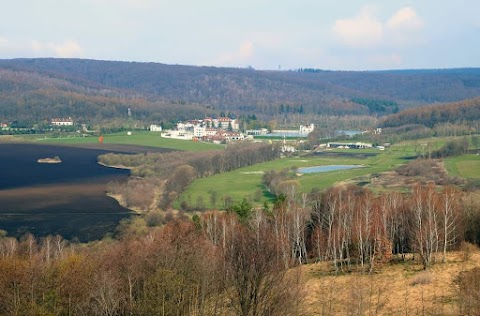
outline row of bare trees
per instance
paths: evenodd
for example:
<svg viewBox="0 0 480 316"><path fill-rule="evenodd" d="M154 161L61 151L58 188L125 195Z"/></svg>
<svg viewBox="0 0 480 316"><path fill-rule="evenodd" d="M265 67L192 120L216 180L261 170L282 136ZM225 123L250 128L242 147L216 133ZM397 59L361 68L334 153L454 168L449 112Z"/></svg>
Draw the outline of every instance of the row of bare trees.
<svg viewBox="0 0 480 316"><path fill-rule="evenodd" d="M335 187L323 192L314 189L309 195L304 193L298 194L296 182L286 180L280 186L284 191L278 197L272 212L272 217L278 230L288 244L290 258L300 263L305 262L310 258L317 260L332 260L336 271L349 270L355 265L372 272L376 263L386 262L392 259L392 255L397 254L404 258L406 253L414 253L419 256L425 269L438 260L445 261L447 251L453 248L463 239L468 228L466 221L467 214L463 205L463 194L454 188L437 189L433 184L424 186L420 185L414 186L409 194L394 192L375 194L368 190L355 186Z"/></svg>

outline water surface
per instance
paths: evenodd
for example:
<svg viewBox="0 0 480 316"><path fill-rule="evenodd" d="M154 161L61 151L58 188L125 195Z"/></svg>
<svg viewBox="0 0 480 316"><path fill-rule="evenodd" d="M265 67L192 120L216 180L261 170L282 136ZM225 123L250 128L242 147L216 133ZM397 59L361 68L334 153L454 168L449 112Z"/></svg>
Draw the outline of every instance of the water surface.
<svg viewBox="0 0 480 316"><path fill-rule="evenodd" d="M102 238L107 234L113 232L121 219L132 216L132 212L120 206L117 201L106 196L106 185L110 180L126 181L130 171L105 167L96 163L98 155L108 152L107 150L50 145L22 144L0 144L0 229L6 230L9 236L19 237L28 232L38 237L59 234L68 239L76 239L82 241L88 241ZM37 163L37 159L58 156L63 161L57 164Z"/></svg>
<svg viewBox="0 0 480 316"><path fill-rule="evenodd" d="M303 174L316 173L328 172L330 171L345 170L363 167L360 165L325 165L323 166L316 166L312 167L300 168L299 167L298 172Z"/></svg>

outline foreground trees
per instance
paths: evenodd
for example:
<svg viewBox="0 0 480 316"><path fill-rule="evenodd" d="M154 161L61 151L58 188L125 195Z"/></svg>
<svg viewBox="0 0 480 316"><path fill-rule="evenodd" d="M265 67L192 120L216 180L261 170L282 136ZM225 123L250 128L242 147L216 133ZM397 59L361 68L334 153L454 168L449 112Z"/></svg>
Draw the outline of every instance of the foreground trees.
<svg viewBox="0 0 480 316"><path fill-rule="evenodd" d="M59 238L41 240L38 244L31 235L19 242L11 238L0 239L0 314L5 315L212 315L289 315L296 304L298 282L294 273L290 273L283 264L278 241L272 232L272 224L260 215L257 222L250 218L242 223L235 214L214 214L195 223L188 221L173 221L159 229L153 229L143 236L129 236L117 241L104 241L95 245L85 246L67 245ZM212 219L220 224L214 228L222 233L212 239Z"/></svg>
<svg viewBox="0 0 480 316"><path fill-rule="evenodd" d="M0 315L240 315L245 316L268 315L298 315L304 282L299 277L299 270L295 266L311 261L332 261L333 272L352 271L370 272L391 259L393 254L404 255L412 251L426 269L437 260L445 260L445 253L464 239L464 232L476 238L480 227L468 219L479 217L478 201L463 202L462 193L450 188L439 190L432 185L414 187L411 194L387 193L376 195L365 189L354 186L332 188L324 192L315 190L308 194L299 194L295 182L287 182L282 186L287 194L280 194L271 208L255 209L246 201L232 207L226 212L209 212L189 219L173 220L162 227L139 229L134 233L127 229L114 240L106 240L87 245L69 244L59 236L36 240L31 234L19 240L4 237L0 239ZM461 281L467 292L469 284L467 277ZM473 299L466 297L469 301L462 301L468 309Z"/></svg>

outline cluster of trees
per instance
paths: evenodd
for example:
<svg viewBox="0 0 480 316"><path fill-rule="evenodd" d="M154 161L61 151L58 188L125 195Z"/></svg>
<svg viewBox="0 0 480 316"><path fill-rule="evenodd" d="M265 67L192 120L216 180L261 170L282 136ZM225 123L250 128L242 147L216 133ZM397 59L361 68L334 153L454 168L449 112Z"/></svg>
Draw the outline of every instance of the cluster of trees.
<svg viewBox="0 0 480 316"><path fill-rule="evenodd" d="M37 240L30 234L19 241L12 238L0 238L0 314L5 315L231 315L257 316L264 315L287 315L298 314L295 310L298 306L300 283L295 273L289 273L282 258L281 249L271 227L265 222L257 221L256 226L240 222L234 214L215 214L196 221L173 221L159 229L151 229L143 234L131 235L125 233L120 240L107 240L91 245L69 244L59 237L47 237Z"/></svg>
<svg viewBox="0 0 480 316"><path fill-rule="evenodd" d="M453 177L448 174L444 168L439 160L433 159L417 159L409 163L395 168L395 172L399 175L409 177L413 177L408 182L418 181L424 184L431 182L441 186L445 186L449 185L454 186L458 186L466 184L465 179L457 177ZM422 154L427 155L426 152Z"/></svg>
<svg viewBox="0 0 480 316"><path fill-rule="evenodd" d="M394 113L398 112L399 108L398 109L399 105L397 102L389 100L367 99L369 98L352 98L351 101L358 104L362 105L367 106L371 113L380 113L384 112L385 113L389 108L389 112Z"/></svg>
<svg viewBox="0 0 480 316"><path fill-rule="evenodd" d="M285 188L290 184L290 185L294 183L297 187L300 185L298 181L294 180L294 174L296 167L293 167L289 169L283 169L279 171L272 170L265 172L262 178L262 183L267 189L270 193L276 196L279 196L285 192Z"/></svg>
<svg viewBox="0 0 480 316"><path fill-rule="evenodd" d="M392 253L399 253L403 255L407 252L412 252L419 255L425 269L429 267L433 261L437 259L436 254L441 252L443 261L448 250L462 239L460 197L459 193L449 188L437 193L435 186L415 186L408 198L398 193L388 193L375 197L368 191L356 189L344 190L338 188L330 190L326 193L323 205L319 205L314 223L315 229L313 233L317 255L323 259L334 260L335 265L341 269L351 264L352 260L362 266L367 266L371 272L376 262L388 261Z"/></svg>
<svg viewBox="0 0 480 316"><path fill-rule="evenodd" d="M467 153L469 147L469 143L468 139L464 138L461 139L447 142L446 144L432 154L434 156L432 157L440 158L463 155ZM475 137L471 139L476 139Z"/></svg>
<svg viewBox="0 0 480 316"><path fill-rule="evenodd" d="M477 231L480 227L472 227L466 219L479 216L478 210L473 214L461 205L463 194L449 187L440 192L432 183L426 186L418 185L414 187L409 195L394 192L377 195L366 189L354 186L332 188L323 193L315 189L309 194L298 194L298 182L287 180L277 186L283 188L283 192L278 197L273 209L274 216L285 216L289 227L286 231L289 249L293 259L303 262L309 257L319 260L333 260L336 270L351 270L353 263L371 271L376 263L390 260L393 254L404 254L413 252L419 255L425 268L437 259L436 254L441 252L443 261L447 251L463 240L468 232ZM468 241L479 243L475 238Z"/></svg>

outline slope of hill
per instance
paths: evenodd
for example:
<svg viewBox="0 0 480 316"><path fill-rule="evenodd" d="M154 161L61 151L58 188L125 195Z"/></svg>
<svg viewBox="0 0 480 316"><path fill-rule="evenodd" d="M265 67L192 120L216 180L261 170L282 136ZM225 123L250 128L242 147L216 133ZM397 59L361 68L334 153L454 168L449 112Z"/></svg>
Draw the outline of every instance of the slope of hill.
<svg viewBox="0 0 480 316"><path fill-rule="evenodd" d="M126 117L128 108L134 108L135 118L153 121L188 118L192 115L199 117L213 112L203 106L184 104L180 107L174 102L165 102L161 100L148 100L141 94L128 90L112 87L103 86L94 82L82 80L67 80L58 75L54 76L38 72L0 68L0 120L21 121L29 126L33 123L39 123L52 117L74 117L78 120L99 121L107 119Z"/></svg>
<svg viewBox="0 0 480 316"><path fill-rule="evenodd" d="M398 103L400 109L429 103L458 101L480 95L480 69L415 70L403 71L356 72L338 71L259 71L251 69L202 67L147 63L45 58L47 59L22 59L0 60L0 70L19 75L16 85L0 74L0 93L2 98L11 92L17 99L32 89L31 78L42 78L42 84L48 84L55 89L80 92L86 95L117 97L124 99L140 98L152 103L159 101L181 104L198 104L214 107L218 110L239 113L254 113L268 117L292 113L305 114L378 114L382 115L392 113L394 107L378 111L354 100L367 100Z"/></svg>
<svg viewBox="0 0 480 316"><path fill-rule="evenodd" d="M381 127L397 127L405 125L410 125L417 124L432 127L437 124L451 122L473 121L480 120L480 98L476 98L467 100L439 105L432 105L419 108L406 110L386 117L380 124Z"/></svg>

